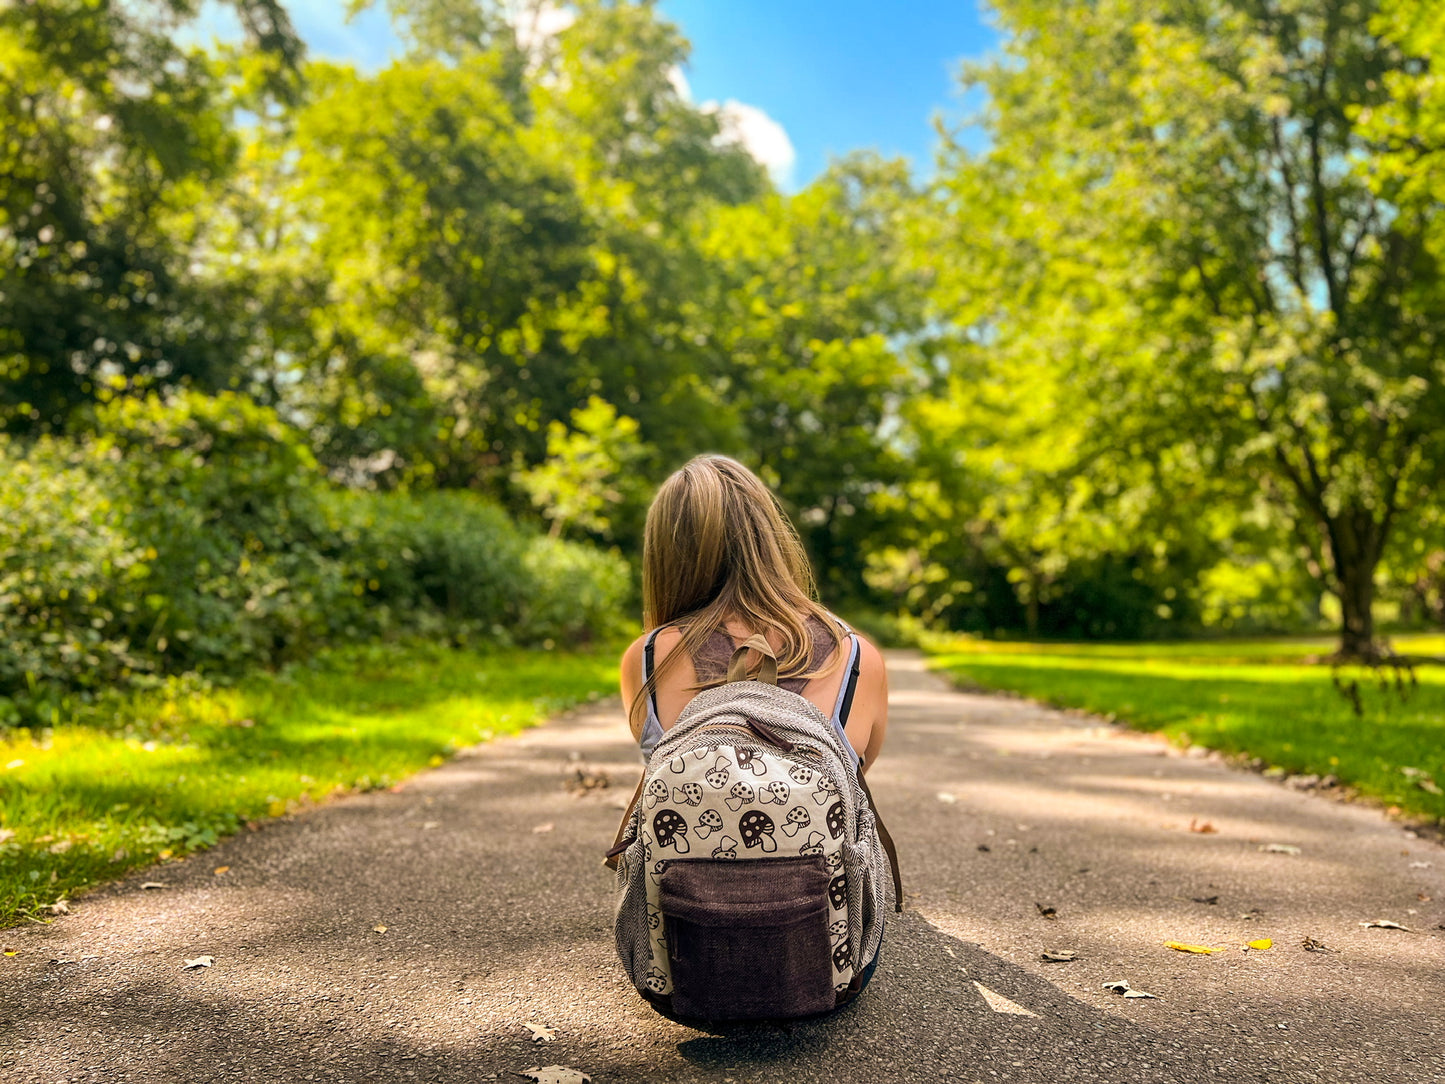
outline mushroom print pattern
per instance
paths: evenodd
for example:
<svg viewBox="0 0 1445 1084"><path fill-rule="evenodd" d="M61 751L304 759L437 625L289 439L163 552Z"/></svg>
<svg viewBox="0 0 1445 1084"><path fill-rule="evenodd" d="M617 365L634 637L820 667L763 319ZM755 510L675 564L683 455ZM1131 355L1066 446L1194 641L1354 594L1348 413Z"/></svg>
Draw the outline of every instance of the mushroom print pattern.
<svg viewBox="0 0 1445 1084"><path fill-rule="evenodd" d="M767 774L767 764L760 759L755 751L748 749L737 749L738 769L752 771L755 776L763 776Z"/></svg>
<svg viewBox="0 0 1445 1084"><path fill-rule="evenodd" d="M668 983L668 976L657 967L651 967L646 976L646 984L652 992L660 994L664 992Z"/></svg>
<svg viewBox="0 0 1445 1084"><path fill-rule="evenodd" d="M814 777L815 773L812 769L799 765L795 765L789 769L788 774L795 784L802 786L806 786Z"/></svg>
<svg viewBox="0 0 1445 1084"><path fill-rule="evenodd" d="M728 783L730 763L726 758L719 756L712 768L706 773L705 778L708 784L715 789L722 789Z"/></svg>
<svg viewBox="0 0 1445 1084"><path fill-rule="evenodd" d="M678 787L673 788L673 801L695 807L701 804L703 797L702 787L696 782L687 782Z"/></svg>
<svg viewBox="0 0 1445 1084"><path fill-rule="evenodd" d="M844 816L842 802L838 801L828 808L825 822L831 837L836 840L842 837L844 830Z"/></svg>
<svg viewBox="0 0 1445 1084"><path fill-rule="evenodd" d="M835 948L832 955L834 969L840 972L849 969L852 965L852 955L850 942L845 938Z"/></svg>
<svg viewBox="0 0 1445 1084"><path fill-rule="evenodd" d="M759 789L758 798L760 804L774 803L785 806L788 802L790 795L790 789L788 785L780 781L774 781Z"/></svg>
<svg viewBox="0 0 1445 1084"><path fill-rule="evenodd" d="M682 774L686 769L686 762L682 756L678 756L673 758L669 763L669 770L675 774Z"/></svg>
<svg viewBox="0 0 1445 1084"><path fill-rule="evenodd" d="M775 826L770 816L759 810L753 810L743 815L739 823L739 830L745 847L751 849L759 846L765 852L773 852L778 847L774 838Z"/></svg>
<svg viewBox="0 0 1445 1084"><path fill-rule="evenodd" d="M818 855L824 855L824 837L822 833L815 831L810 833L805 843L800 847L799 854L803 856Z"/></svg>
<svg viewBox="0 0 1445 1084"><path fill-rule="evenodd" d="M840 919L831 923L828 929L830 943L835 946L842 941L846 941L848 934L848 924L846 919Z"/></svg>
<svg viewBox="0 0 1445 1084"><path fill-rule="evenodd" d="M686 835L687 825L681 814L671 809L662 809L653 818L653 833L660 848L674 847L678 853L688 853L689 847Z"/></svg>
<svg viewBox="0 0 1445 1084"><path fill-rule="evenodd" d="M666 783L659 779L654 779L648 786L646 793L646 807L650 809L655 807L659 802L666 801L668 797L668 788Z"/></svg>
<svg viewBox="0 0 1445 1084"><path fill-rule="evenodd" d="M826 804L830 799L838 794L837 786L828 777L820 776L818 780L817 787L812 795L814 802L821 806Z"/></svg>
<svg viewBox="0 0 1445 1084"><path fill-rule="evenodd" d="M830 903L834 909L842 909L847 901L848 884L846 871L835 877L830 881L828 890Z"/></svg>
<svg viewBox="0 0 1445 1084"><path fill-rule="evenodd" d="M702 812L694 829L696 836L699 840L707 839L713 832L722 830L724 823L719 812L713 809L707 809Z"/></svg>
<svg viewBox="0 0 1445 1084"><path fill-rule="evenodd" d="M734 785L730 792L730 796L725 803L732 811L737 812L745 805L753 804L755 793L752 787L745 783L739 782Z"/></svg>
<svg viewBox="0 0 1445 1084"><path fill-rule="evenodd" d="M799 806L788 811L784 820L783 830L786 835L791 838L795 837L801 829L808 826L811 822L810 814L806 808Z"/></svg>
<svg viewBox="0 0 1445 1084"><path fill-rule="evenodd" d="M718 847L712 851L711 857L715 859L735 859L737 855L737 849L738 841L729 836L724 835L719 842Z"/></svg>

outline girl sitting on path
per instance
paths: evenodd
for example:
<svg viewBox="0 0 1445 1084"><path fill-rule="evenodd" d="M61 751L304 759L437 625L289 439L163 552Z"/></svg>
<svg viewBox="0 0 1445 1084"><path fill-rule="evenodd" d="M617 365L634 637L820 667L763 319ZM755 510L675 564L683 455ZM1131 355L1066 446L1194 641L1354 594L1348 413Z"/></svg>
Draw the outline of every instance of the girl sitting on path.
<svg viewBox="0 0 1445 1084"><path fill-rule="evenodd" d="M762 634L777 653L778 685L804 696L821 710L867 768L878 757L887 727L887 682L884 660L877 649L813 600L813 575L797 534L769 489L748 468L725 456L705 455L693 459L664 482L651 505L645 526L642 579L645 634L629 647L621 660L621 688L633 735L646 758L698 691L722 684L734 649L753 635ZM847 696L847 676L856 668L859 675L852 697Z"/></svg>

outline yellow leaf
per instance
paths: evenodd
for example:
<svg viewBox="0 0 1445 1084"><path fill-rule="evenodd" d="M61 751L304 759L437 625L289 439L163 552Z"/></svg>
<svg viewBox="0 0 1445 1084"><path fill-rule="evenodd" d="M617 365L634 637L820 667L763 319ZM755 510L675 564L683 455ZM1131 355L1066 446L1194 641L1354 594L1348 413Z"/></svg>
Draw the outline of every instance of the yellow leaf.
<svg viewBox="0 0 1445 1084"><path fill-rule="evenodd" d="M443 757L439 755L433 755L429 760L429 765L433 767L440 766L444 761Z"/></svg>
<svg viewBox="0 0 1445 1084"><path fill-rule="evenodd" d="M158 854L158 858L163 859L170 859L173 855L173 851L170 849L164 849Z"/></svg>
<svg viewBox="0 0 1445 1084"><path fill-rule="evenodd" d="M385 933L389 927L383 924L378 924L373 927L374 932L381 933Z"/></svg>
<svg viewBox="0 0 1445 1084"><path fill-rule="evenodd" d="M1266 938L1248 942L1248 947L1255 950L1262 951L1268 950L1272 948L1272 939Z"/></svg>
<svg viewBox="0 0 1445 1084"><path fill-rule="evenodd" d="M1164 946L1178 951L1194 954L1211 954L1224 951L1225 950L1199 945L1195 945L1172 941L1164 942Z"/></svg>
<svg viewBox="0 0 1445 1084"><path fill-rule="evenodd" d="M215 868L214 871L214 875L222 875L228 872L230 869L229 865L223 865Z"/></svg>

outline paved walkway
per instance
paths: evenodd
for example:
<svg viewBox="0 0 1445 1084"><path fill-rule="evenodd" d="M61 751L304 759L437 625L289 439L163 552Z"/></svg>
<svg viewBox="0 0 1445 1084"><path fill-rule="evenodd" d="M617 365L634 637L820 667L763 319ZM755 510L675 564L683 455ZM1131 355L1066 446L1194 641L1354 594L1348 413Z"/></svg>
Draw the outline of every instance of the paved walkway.
<svg viewBox="0 0 1445 1084"><path fill-rule="evenodd" d="M614 703L571 714L513 739L494 741L391 792L360 796L277 823L87 897L60 923L6 932L18 955L0 959L0 1081L15 1082L523 1081L517 1070L560 1063L589 1073L595 1082L1074 1081L1445 1081L1445 852L1371 811L1300 793L1093 720L1014 700L950 692L909 653L892 654L894 720L889 745L869 779L902 852L909 911L890 923L881 970L859 1003L823 1021L702 1033L656 1018L627 987L611 949L611 877L598 863L639 770ZM579 768L606 773L612 786L577 798L564 785ZM1162 947L1167 939L1226 948L1215 956L1190 956ZM1127 1000L1101 987L1117 979L1158 996ZM556 1029L554 1042L531 1042L529 1024ZM1043 950L1074 951L1074 962L1044 963ZM205 955L215 966L182 971L183 961ZM1360 926L1382 917L1414 932ZM1246 941L1268 937L1270 952L1244 951ZM1305 952L1306 937L1334 951Z"/></svg>

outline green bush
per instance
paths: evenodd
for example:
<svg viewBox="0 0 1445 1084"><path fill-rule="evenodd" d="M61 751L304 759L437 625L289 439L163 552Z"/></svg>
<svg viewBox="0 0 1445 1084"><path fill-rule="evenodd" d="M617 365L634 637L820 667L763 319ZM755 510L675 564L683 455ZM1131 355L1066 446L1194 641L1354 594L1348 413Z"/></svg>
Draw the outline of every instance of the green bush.
<svg viewBox="0 0 1445 1084"><path fill-rule="evenodd" d="M99 411L100 436L81 443L0 444L0 725L54 721L72 699L106 687L147 684L176 673L225 674L306 654L323 645L403 632L512 643L577 642L611 630L631 589L626 564L616 555L550 539L517 526L501 510L469 492L379 493L341 489L329 482L297 435L271 411L241 396L187 394L164 401L154 398L119 401Z"/></svg>

